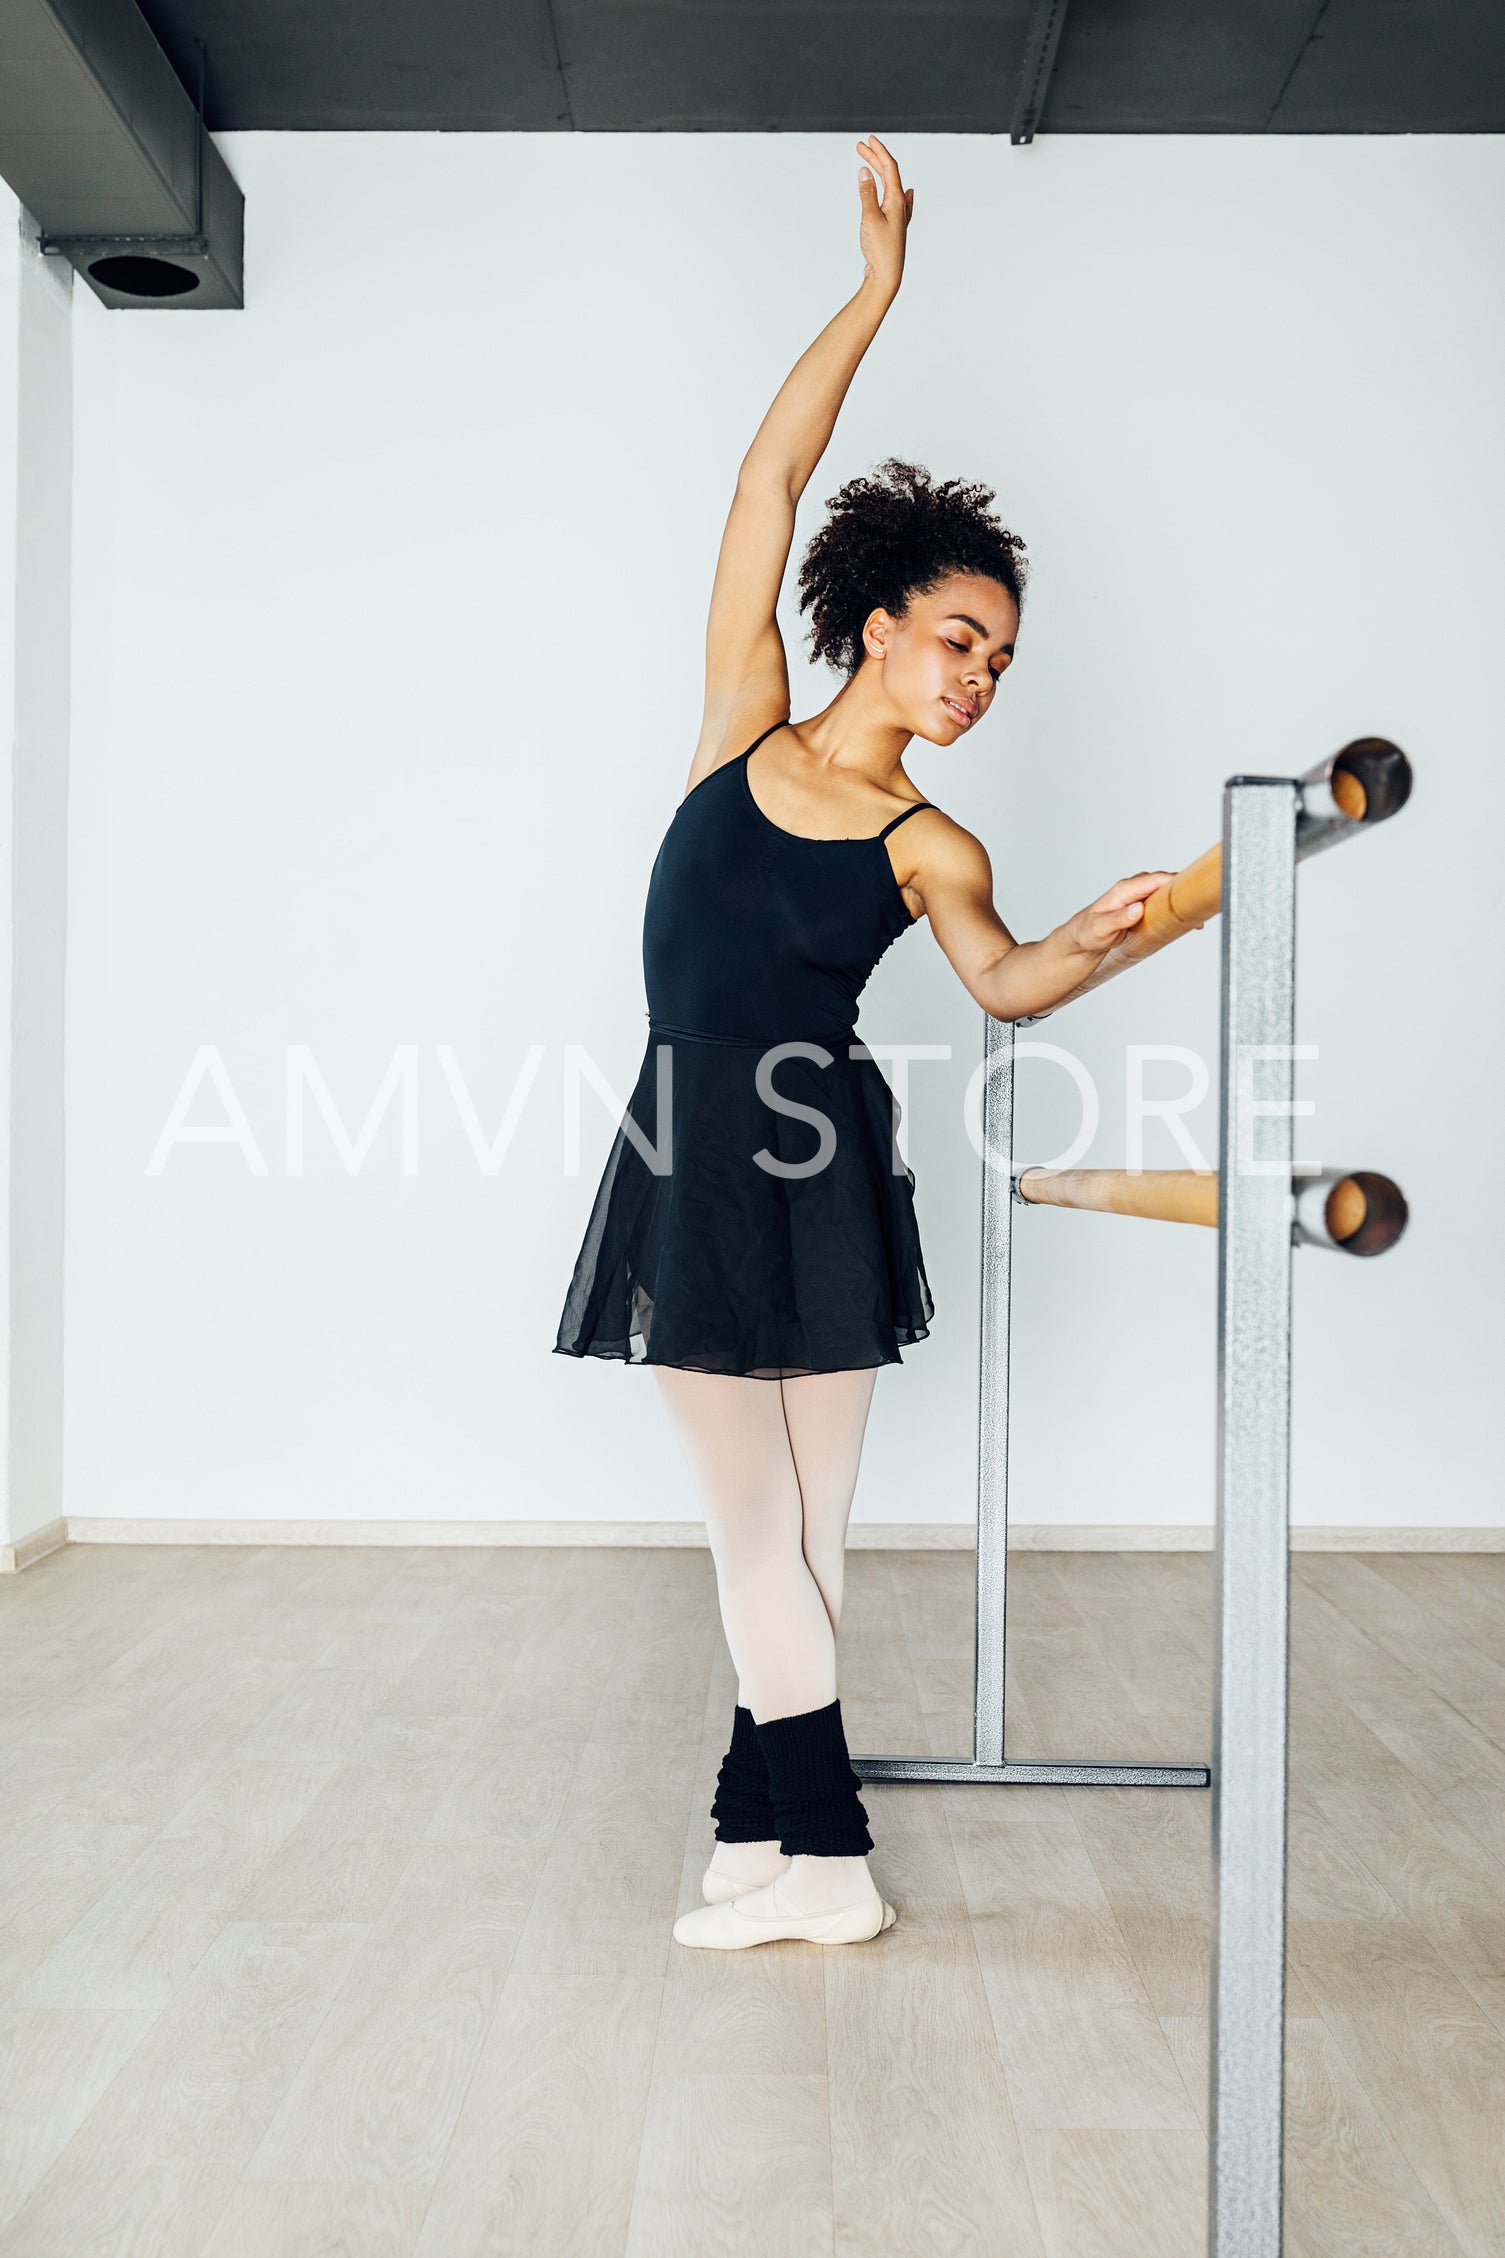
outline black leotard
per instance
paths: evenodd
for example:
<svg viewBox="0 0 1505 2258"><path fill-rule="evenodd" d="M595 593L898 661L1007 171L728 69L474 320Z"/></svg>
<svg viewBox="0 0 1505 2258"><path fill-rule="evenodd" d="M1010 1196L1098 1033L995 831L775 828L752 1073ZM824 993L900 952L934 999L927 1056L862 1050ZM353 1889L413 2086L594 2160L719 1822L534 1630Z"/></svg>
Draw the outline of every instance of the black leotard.
<svg viewBox="0 0 1505 2258"><path fill-rule="evenodd" d="M772 822L756 804L748 778L749 756L774 730L767 730L744 754L712 771L679 803L652 868L643 923L643 964L651 1031L735 1043L774 1043L799 1037L841 1042L852 1036L860 993L887 947L913 923L884 843L896 827L930 802L918 801L869 837L824 839L793 834Z"/></svg>
<svg viewBox="0 0 1505 2258"><path fill-rule="evenodd" d="M913 1203L914 1176L898 1149L899 1103L854 1024L858 998L879 957L912 920L886 850L888 833L926 802L904 810L874 836L818 840L784 831L756 806L746 772L752 748L699 782L676 809L653 866L642 932L650 1027L642 1061L597 1188L555 1340L557 1352L769 1380L900 1363L902 1347L926 1338L934 1311Z"/></svg>

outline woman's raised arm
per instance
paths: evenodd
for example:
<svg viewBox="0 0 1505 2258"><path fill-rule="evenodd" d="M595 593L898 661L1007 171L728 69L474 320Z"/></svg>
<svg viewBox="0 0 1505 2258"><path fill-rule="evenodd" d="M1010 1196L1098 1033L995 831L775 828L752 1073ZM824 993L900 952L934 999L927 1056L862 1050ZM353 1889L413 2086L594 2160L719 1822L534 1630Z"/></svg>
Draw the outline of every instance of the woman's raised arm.
<svg viewBox="0 0 1505 2258"><path fill-rule="evenodd" d="M705 703L702 726L686 790L691 789L733 749L789 714L788 674L775 610L793 536L796 504L824 452L852 378L900 286L913 190L904 190L897 165L882 143L871 136L859 143L863 280L855 296L836 314L797 362L770 407L743 461L718 556L707 627Z"/></svg>

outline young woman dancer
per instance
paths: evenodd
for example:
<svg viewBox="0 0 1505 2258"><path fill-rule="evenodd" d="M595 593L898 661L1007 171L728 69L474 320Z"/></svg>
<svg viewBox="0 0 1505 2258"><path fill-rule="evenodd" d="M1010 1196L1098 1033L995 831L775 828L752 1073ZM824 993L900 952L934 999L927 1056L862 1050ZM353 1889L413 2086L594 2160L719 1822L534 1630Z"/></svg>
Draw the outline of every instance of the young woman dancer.
<svg viewBox="0 0 1505 2258"><path fill-rule="evenodd" d="M1071 995L1130 928L1167 871L1124 879L1041 941L1017 944L994 909L990 859L978 840L918 794L901 763L911 738L949 747L978 727L1014 654L1023 588L1023 543L989 513L993 493L895 462L842 488L802 564L800 586L815 651L847 678L825 710L794 724L776 609L800 497L825 449L847 389L899 288L912 198L882 142L859 141L863 281L786 379L743 461L720 552L708 619L704 717L686 788L651 871L643 933L649 1045L599 1187L559 1328L556 1352L650 1364L703 1501L739 1701L713 1807L717 1840L698 1907L674 1925L679 1943L729 1950L789 1937L830 1944L869 1940L894 1922L865 1861L873 1845L844 1734L835 1672L845 1538L876 1370L926 1334L932 1309L893 1093L854 1028L859 993L886 947L923 916L972 998L1001 1020L1046 1010Z"/></svg>

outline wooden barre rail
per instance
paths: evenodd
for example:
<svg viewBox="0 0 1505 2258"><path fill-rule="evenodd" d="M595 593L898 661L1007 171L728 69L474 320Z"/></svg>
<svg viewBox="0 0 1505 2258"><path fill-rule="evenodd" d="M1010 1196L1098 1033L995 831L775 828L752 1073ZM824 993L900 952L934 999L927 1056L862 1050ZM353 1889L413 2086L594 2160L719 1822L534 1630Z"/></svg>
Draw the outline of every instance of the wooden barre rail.
<svg viewBox="0 0 1505 2258"><path fill-rule="evenodd" d="M1020 1197L1027 1203L1135 1216L1145 1219L1196 1224L1216 1228L1218 1219L1219 1187L1217 1174L1186 1170L1137 1171L1101 1169L1048 1170L1036 1167L1022 1170L1016 1180Z"/></svg>
<svg viewBox="0 0 1505 2258"><path fill-rule="evenodd" d="M1297 782L1302 788L1297 844L1298 859L1388 817L1405 804L1411 789L1411 769L1404 753L1387 739L1367 738L1356 740ZM1221 841L1203 852L1143 903L1143 917L1087 978L1050 1010L1077 999L1191 931L1198 930L1222 907L1222 848ZM1041 1020L1050 1012L1031 1014Z"/></svg>
<svg viewBox="0 0 1505 2258"><path fill-rule="evenodd" d="M1050 1170L1036 1167L1020 1170L1014 1179L1019 1197L1025 1202L1216 1228L1219 1218L1219 1179L1216 1173L1190 1170ZM1305 1242L1360 1255L1383 1253L1399 1239L1408 1218L1407 1202L1393 1181L1372 1171L1328 1172L1292 1177L1296 1235Z"/></svg>

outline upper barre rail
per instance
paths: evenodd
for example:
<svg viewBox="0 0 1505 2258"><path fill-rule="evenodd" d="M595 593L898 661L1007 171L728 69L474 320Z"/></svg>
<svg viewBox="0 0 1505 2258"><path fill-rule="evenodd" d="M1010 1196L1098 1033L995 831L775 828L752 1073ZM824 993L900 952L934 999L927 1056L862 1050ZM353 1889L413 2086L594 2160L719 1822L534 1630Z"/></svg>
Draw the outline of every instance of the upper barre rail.
<svg viewBox="0 0 1505 2258"><path fill-rule="evenodd" d="M1295 853L1298 862L1384 821L1407 804L1414 776L1405 752L1386 738L1371 737L1355 740L1295 780L1298 793ZM1142 918L1078 986L1052 1006L1028 1016L1039 1021L1204 924L1221 910L1223 886L1223 851L1221 841L1195 858L1144 903Z"/></svg>

